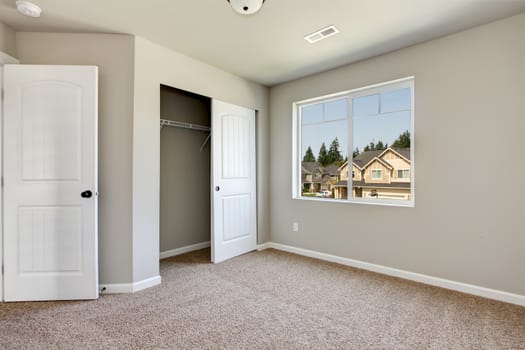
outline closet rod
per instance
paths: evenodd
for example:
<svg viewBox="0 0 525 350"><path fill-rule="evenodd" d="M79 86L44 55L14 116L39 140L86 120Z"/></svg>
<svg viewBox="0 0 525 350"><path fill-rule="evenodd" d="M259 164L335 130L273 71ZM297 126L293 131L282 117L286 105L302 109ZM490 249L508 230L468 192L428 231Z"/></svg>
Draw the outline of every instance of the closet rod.
<svg viewBox="0 0 525 350"><path fill-rule="evenodd" d="M211 131L211 129L209 126L205 126L183 122L177 121L172 120L160 119L160 124L161 128L164 126L170 126L183 128L201 131Z"/></svg>

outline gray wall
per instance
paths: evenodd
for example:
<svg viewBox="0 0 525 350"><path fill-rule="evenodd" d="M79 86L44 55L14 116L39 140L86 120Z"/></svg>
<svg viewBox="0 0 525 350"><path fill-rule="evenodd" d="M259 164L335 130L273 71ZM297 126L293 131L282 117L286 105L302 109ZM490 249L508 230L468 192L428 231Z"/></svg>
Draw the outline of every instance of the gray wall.
<svg viewBox="0 0 525 350"><path fill-rule="evenodd" d="M166 251L198 243L210 241L210 145L209 141L201 153L200 148L210 133L199 131L166 126L161 129L160 146L160 252ZM210 125L211 108L209 98L200 98L182 93L178 90L162 86L160 94L160 114L163 119L174 120L206 126Z"/></svg>
<svg viewBox="0 0 525 350"><path fill-rule="evenodd" d="M20 32L16 34L17 56L24 64L37 64L97 65L99 69L99 245L99 259L100 283L132 283L132 206L132 194L131 161L132 137L134 53L134 37L125 35L26 33Z"/></svg>
<svg viewBox="0 0 525 350"><path fill-rule="evenodd" d="M5 53L11 56L16 57L16 34L13 29L2 22L0 22L0 51Z"/></svg>
<svg viewBox="0 0 525 350"><path fill-rule="evenodd" d="M271 240L275 242L500 290L525 295L523 268L525 264L525 217L524 213L525 183L521 177L525 172L525 158L523 154L523 134L525 130L525 43L523 36L525 25L525 14L472 29L467 31L275 87L270 90L271 177ZM292 123L292 102L399 78L415 75L415 208L406 208L370 205L325 203L291 199ZM291 229L294 221L300 222L300 232L294 234Z"/></svg>
<svg viewBox="0 0 525 350"><path fill-rule="evenodd" d="M162 84L258 110L257 118L258 216L258 224L259 242L266 242L269 238L269 133L268 92L267 88L168 49L136 36L135 41L135 65L133 139L133 280L138 281L156 276L159 272L159 236L160 142L159 125L160 107L159 102L160 98L159 85Z"/></svg>

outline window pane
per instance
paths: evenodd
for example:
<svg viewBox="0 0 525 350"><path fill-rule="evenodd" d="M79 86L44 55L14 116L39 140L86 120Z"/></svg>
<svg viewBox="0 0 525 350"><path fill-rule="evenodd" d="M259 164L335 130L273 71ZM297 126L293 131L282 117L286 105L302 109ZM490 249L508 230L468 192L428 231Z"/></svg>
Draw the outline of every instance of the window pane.
<svg viewBox="0 0 525 350"><path fill-rule="evenodd" d="M315 123L322 122L323 114L323 108L322 104L313 104L315 105L311 105L303 107L302 106L301 113L301 120L303 125Z"/></svg>
<svg viewBox="0 0 525 350"><path fill-rule="evenodd" d="M411 109L411 93L409 88L404 88L406 89L401 89L383 93L381 95L381 113L390 113L398 111L409 110Z"/></svg>
<svg viewBox="0 0 525 350"><path fill-rule="evenodd" d="M376 94L361 97L353 100L352 102L353 114L354 117L363 117L375 115L379 114L379 101L380 95Z"/></svg>
<svg viewBox="0 0 525 350"><path fill-rule="evenodd" d="M352 99L353 111L352 119L353 127L352 161L354 172L354 178L351 196L357 198L367 198L391 200L410 200L411 190L409 171L411 167L410 153L411 113L411 92L409 88L405 88L382 92L380 95L375 94ZM378 101L379 106L379 98L381 109L376 114L364 113L364 106L370 106L373 101ZM372 108L366 110L371 113Z"/></svg>
<svg viewBox="0 0 525 350"><path fill-rule="evenodd" d="M340 190L342 182L347 180L347 170L340 168L347 156L348 144L348 98L342 98L301 107L301 196L306 197L347 199L346 191Z"/></svg>
<svg viewBox="0 0 525 350"><path fill-rule="evenodd" d="M345 97L344 99L340 99L332 101L325 103L325 114L324 119L325 121L338 120L343 120L347 121L348 113L348 101Z"/></svg>

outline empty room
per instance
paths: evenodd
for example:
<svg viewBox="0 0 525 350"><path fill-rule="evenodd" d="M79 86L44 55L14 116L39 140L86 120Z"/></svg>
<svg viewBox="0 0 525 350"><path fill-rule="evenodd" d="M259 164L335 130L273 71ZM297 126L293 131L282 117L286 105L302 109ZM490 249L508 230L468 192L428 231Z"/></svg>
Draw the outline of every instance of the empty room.
<svg viewBox="0 0 525 350"><path fill-rule="evenodd" d="M0 0L0 164L1 168L0 239L0 349L525 349L525 198L523 142L525 131L525 0L172 0L140 1Z"/></svg>

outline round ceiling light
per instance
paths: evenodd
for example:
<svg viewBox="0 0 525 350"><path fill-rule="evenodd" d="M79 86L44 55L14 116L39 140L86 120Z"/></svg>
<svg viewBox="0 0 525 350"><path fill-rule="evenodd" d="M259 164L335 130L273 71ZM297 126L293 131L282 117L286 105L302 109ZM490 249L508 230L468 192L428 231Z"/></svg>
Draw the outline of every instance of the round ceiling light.
<svg viewBox="0 0 525 350"><path fill-rule="evenodd" d="M28 1L22 0L17 0L16 3L17 8L19 12L27 16L33 17L36 18L40 17L42 11L40 7Z"/></svg>
<svg viewBox="0 0 525 350"><path fill-rule="evenodd" d="M235 11L240 14L245 15L249 15L254 14L260 10L265 0L227 0Z"/></svg>

